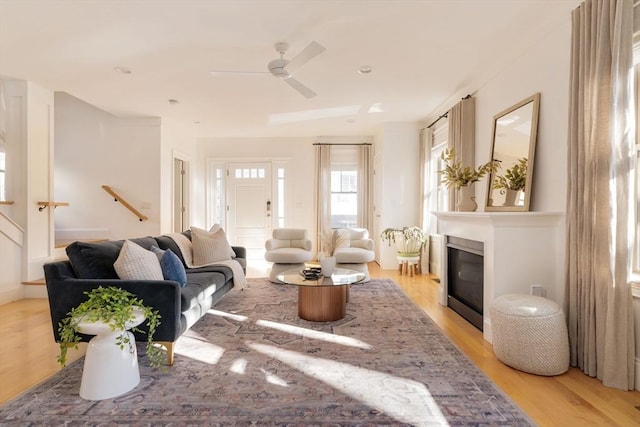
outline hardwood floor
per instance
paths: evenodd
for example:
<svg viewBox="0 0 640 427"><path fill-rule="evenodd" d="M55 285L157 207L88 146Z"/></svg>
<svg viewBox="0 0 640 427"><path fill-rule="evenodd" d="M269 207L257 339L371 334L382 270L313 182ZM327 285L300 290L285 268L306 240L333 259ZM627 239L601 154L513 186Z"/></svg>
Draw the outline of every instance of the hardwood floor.
<svg viewBox="0 0 640 427"><path fill-rule="evenodd" d="M528 374L509 368L495 358L491 345L484 341L480 332L451 310L437 303L437 283L422 274L412 277L400 276L396 270L382 270L375 264L370 264L371 278L392 278L412 300L428 314L442 330L463 352L540 426L640 426L640 391L625 392L605 387L597 380L584 375L579 369L571 368L568 373L554 377L544 377ZM56 360L59 348L53 341L47 299L25 299L0 306L0 335L5 340L0 349L0 403L7 401L45 379L59 370ZM70 360L75 360L84 354L86 344L81 344L80 350L70 352ZM259 275L254 269L250 274Z"/></svg>

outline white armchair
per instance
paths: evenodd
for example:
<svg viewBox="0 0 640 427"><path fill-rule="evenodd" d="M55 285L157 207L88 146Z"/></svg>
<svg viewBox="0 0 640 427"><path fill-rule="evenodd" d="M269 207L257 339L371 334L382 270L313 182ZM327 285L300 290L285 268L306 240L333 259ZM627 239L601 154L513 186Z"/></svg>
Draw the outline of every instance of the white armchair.
<svg viewBox="0 0 640 427"><path fill-rule="evenodd" d="M333 255L336 260L336 268L345 268L359 271L365 274L364 282L369 280L369 275L367 263L375 260L374 245L374 241L369 238L368 230L359 228L352 228L348 229L335 229L333 237L334 243L334 250Z"/></svg>
<svg viewBox="0 0 640 427"><path fill-rule="evenodd" d="M272 231L272 238L265 241L265 260L273 263L269 278L270 282L281 283L275 276L287 270L304 268L304 263L311 260L312 256L312 243L306 230L302 229L279 228Z"/></svg>

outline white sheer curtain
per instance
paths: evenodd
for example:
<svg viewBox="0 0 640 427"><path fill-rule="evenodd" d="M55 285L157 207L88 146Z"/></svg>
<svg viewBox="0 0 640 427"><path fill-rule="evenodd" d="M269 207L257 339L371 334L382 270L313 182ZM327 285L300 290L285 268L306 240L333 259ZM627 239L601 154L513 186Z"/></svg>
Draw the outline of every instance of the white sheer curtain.
<svg viewBox="0 0 640 427"><path fill-rule="evenodd" d="M632 169L633 127L632 0L587 0L572 13L572 34L568 155L567 229L565 308L568 321L572 365L580 367L586 374L599 378L606 386L627 390L634 389L634 324L630 283L631 248L632 242L630 177Z"/></svg>
<svg viewBox="0 0 640 427"><path fill-rule="evenodd" d="M311 239L317 242L316 247L318 251L324 250L319 245L318 235L322 233L327 232L331 229L331 145L322 144L318 144L314 146L315 148L315 173L316 177L315 194L315 232Z"/></svg>
<svg viewBox="0 0 640 427"><path fill-rule="evenodd" d="M475 168L475 98L468 96L455 105L449 110L448 115L449 134L448 135L448 149L455 149L456 155L463 165ZM449 194L449 211L455 211L458 200L458 192L452 187Z"/></svg>
<svg viewBox="0 0 640 427"><path fill-rule="evenodd" d="M437 197L431 192L433 187L431 183L432 174L431 167L431 157L433 138L433 130L428 127L420 131L419 148L420 176L420 198L421 202L420 217L420 226L426 233L429 237L431 226L430 222L431 218L431 208L434 204L431 197ZM429 272L429 242L428 240L423 248L420 268L422 272Z"/></svg>
<svg viewBox="0 0 640 427"><path fill-rule="evenodd" d="M373 223L373 213L371 208L373 204L373 197L371 185L372 181L373 166L372 147L369 143L358 146L358 203L358 226L371 231L371 227Z"/></svg>

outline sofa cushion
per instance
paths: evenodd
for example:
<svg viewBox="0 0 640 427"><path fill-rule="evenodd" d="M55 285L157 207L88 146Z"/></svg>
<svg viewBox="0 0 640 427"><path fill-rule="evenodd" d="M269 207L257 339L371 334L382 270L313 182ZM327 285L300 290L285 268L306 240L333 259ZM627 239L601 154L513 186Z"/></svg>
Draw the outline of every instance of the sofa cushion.
<svg viewBox="0 0 640 427"><path fill-rule="evenodd" d="M157 242L157 247L163 250L171 250L181 260L182 264L186 267L186 265L180 249L173 239L170 237L165 235L154 237ZM190 239L190 234L188 235L189 239ZM181 233L186 234L187 233Z"/></svg>
<svg viewBox="0 0 640 427"><path fill-rule="evenodd" d="M87 279L119 279L113 265L119 254L122 243L121 241L111 241L96 243L81 242L77 241L67 246L66 251L74 271L78 278Z"/></svg>
<svg viewBox="0 0 640 427"><path fill-rule="evenodd" d="M187 282L185 287L181 288L181 311L185 312L198 304L213 294L216 290L224 285L226 281L225 275L219 272L208 271L210 272L189 272L187 275Z"/></svg>
<svg viewBox="0 0 640 427"><path fill-rule="evenodd" d="M83 242L77 241L67 246L66 251L76 276L83 279L119 279L113 265L117 259L124 240L115 240L117 241L93 242ZM148 249L157 244L154 238L150 237L132 239L130 240L146 249Z"/></svg>
<svg viewBox="0 0 640 427"><path fill-rule="evenodd" d="M114 268L119 278L125 280L164 280L163 273L157 255L150 251L133 242L126 240L123 244L118 257L114 264Z"/></svg>
<svg viewBox="0 0 640 427"><path fill-rule="evenodd" d="M186 285L187 278L185 268L183 263L175 253L169 249L163 250L153 245L150 250L158 257L164 279L178 282L182 287Z"/></svg>

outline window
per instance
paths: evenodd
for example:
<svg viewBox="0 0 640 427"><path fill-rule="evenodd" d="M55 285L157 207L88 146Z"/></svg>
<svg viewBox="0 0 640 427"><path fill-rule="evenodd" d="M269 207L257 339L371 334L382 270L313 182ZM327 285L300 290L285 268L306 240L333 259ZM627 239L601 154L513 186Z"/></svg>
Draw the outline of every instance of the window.
<svg viewBox="0 0 640 427"><path fill-rule="evenodd" d="M276 208L276 225L280 228L285 227L285 169L282 167L278 167L276 171L277 172L276 176L277 181L276 186L277 191L276 192L277 201Z"/></svg>
<svg viewBox="0 0 640 427"><path fill-rule="evenodd" d="M226 203L225 199L226 171L226 163L209 161L207 167L207 198L206 211L207 227L210 227L214 224L220 224L223 228L226 227L225 220L225 209Z"/></svg>
<svg viewBox="0 0 640 427"><path fill-rule="evenodd" d="M358 210L357 189L357 172L355 169L339 170L332 169L331 174L331 228L351 228L357 226L357 214Z"/></svg>
<svg viewBox="0 0 640 427"><path fill-rule="evenodd" d="M448 144L448 119L443 119L436 123L433 133L433 140L430 160L431 180L431 193L433 196L430 203L431 211L440 212L444 212L449 210L449 191L446 186L440 183L441 177L438 171L444 169L444 165L441 156Z"/></svg>

